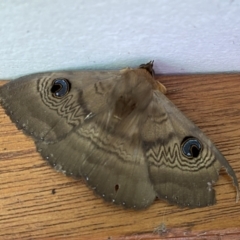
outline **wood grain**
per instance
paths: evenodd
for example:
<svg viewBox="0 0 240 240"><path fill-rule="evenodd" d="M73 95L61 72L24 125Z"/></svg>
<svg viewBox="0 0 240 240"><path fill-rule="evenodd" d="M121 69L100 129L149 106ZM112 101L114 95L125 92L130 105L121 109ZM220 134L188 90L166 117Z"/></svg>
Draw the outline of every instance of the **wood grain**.
<svg viewBox="0 0 240 240"><path fill-rule="evenodd" d="M141 211L127 210L104 202L90 191L83 182L74 180L54 171L40 156L35 150L35 146L31 138L26 136L18 130L1 107L0 112L0 233L0 239L132 239L155 239L159 238L180 239L236 239L240 231L240 203L235 203L236 193L229 177L225 172L221 171L220 178L215 187L217 194L217 205L198 209L185 209L170 205L160 200L156 200L152 206L146 210ZM226 157L236 172L237 177L240 178L240 74L211 74L203 75L159 76L158 78L168 89L168 97L215 142L217 146ZM1 80L0 85L6 82Z"/></svg>

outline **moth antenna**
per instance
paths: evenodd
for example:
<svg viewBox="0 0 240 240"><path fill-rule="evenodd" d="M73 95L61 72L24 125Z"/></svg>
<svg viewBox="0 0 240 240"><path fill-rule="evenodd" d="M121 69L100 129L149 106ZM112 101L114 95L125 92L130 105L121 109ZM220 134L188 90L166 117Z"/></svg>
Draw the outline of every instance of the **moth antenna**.
<svg viewBox="0 0 240 240"><path fill-rule="evenodd" d="M155 76L155 72L153 68L153 66L154 60L151 61L146 64L141 64L139 67L139 68L144 69L149 72L152 76L153 78Z"/></svg>

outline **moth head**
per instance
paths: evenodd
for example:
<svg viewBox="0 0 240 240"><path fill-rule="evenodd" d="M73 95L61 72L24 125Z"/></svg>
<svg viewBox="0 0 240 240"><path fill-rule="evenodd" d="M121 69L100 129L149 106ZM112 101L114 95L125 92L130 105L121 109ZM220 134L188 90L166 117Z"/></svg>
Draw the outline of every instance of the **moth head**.
<svg viewBox="0 0 240 240"><path fill-rule="evenodd" d="M185 157L190 158L190 159L199 157L200 153L201 155L202 149L203 149L202 144L197 138L190 136L185 138L184 138L181 144L181 149L182 153Z"/></svg>
<svg viewBox="0 0 240 240"><path fill-rule="evenodd" d="M51 90L50 90L52 94L53 97L58 98L62 98L68 94L71 88L71 85L68 79L62 78L58 78L54 79L52 83Z"/></svg>
<svg viewBox="0 0 240 240"><path fill-rule="evenodd" d="M144 69L148 71L151 75L152 76L154 77L155 73L153 67L154 60L153 62L153 60L151 61L146 64L142 64L138 67L141 69Z"/></svg>
<svg viewBox="0 0 240 240"><path fill-rule="evenodd" d="M153 67L153 65L154 61L151 61L145 64L142 64L138 67L141 69L145 69L152 77L154 80L155 73ZM152 81L149 81L153 84L154 88L155 89L156 89L164 94L168 93L167 92L167 90L165 86L158 81L156 80Z"/></svg>

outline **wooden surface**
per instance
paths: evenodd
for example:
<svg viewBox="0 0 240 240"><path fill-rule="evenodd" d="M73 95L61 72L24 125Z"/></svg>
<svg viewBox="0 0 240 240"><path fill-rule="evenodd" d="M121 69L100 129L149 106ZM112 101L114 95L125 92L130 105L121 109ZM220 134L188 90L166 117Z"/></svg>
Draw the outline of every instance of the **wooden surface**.
<svg viewBox="0 0 240 240"><path fill-rule="evenodd" d="M104 202L99 198L81 181L74 180L54 171L40 156L35 150L35 146L31 138L26 136L16 128L0 107L0 239L59 239L63 238L70 239L153 239L157 238L180 239L237 239L240 232L240 202L235 202L236 192L232 185L231 180L225 172L221 171L219 180L216 185L217 205L198 209L182 209L168 204L160 200L156 200L152 206L146 210L142 211L127 210ZM219 74L215 75L199 75L163 76L158 79L169 89L168 97L215 142L220 151L224 154L232 166L240 181L240 74ZM0 85L6 83L2 81Z"/></svg>

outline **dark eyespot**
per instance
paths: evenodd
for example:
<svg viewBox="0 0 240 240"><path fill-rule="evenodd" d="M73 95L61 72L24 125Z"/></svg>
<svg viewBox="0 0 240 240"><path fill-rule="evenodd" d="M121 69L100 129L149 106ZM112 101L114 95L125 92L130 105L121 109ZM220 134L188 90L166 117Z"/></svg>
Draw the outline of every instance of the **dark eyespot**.
<svg viewBox="0 0 240 240"><path fill-rule="evenodd" d="M71 86L70 82L66 79L62 78L57 78L59 79L54 79L52 84L51 93L52 93L54 97L59 98L61 98L65 96L70 90Z"/></svg>
<svg viewBox="0 0 240 240"><path fill-rule="evenodd" d="M115 186L115 191L117 192L119 189L119 185L117 183Z"/></svg>
<svg viewBox="0 0 240 240"><path fill-rule="evenodd" d="M198 157L202 150L202 146L200 141L196 138L192 137L186 137L182 142L181 146L183 155L188 158L194 158Z"/></svg>

